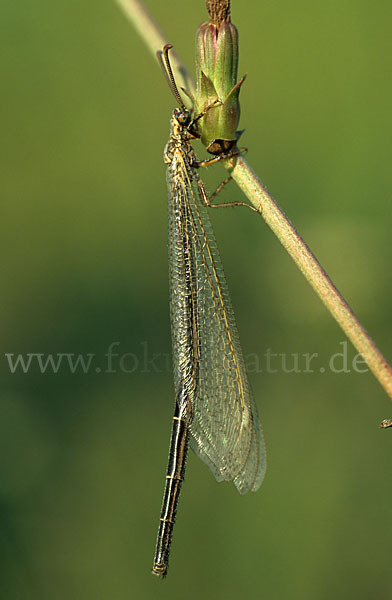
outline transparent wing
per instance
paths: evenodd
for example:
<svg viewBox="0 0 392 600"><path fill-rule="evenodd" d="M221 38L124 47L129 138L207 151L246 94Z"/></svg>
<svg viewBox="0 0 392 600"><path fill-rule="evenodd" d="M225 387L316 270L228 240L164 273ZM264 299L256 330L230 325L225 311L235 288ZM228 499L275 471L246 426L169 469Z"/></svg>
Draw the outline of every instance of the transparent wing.
<svg viewBox="0 0 392 600"><path fill-rule="evenodd" d="M256 407L249 387L233 311L222 264L207 209L200 200L197 174L179 152L168 171L169 201L169 251L173 356L176 391L184 385L193 408L190 426L191 446L208 465L217 480L232 480L241 494L257 490L263 480L266 464L264 442Z"/></svg>

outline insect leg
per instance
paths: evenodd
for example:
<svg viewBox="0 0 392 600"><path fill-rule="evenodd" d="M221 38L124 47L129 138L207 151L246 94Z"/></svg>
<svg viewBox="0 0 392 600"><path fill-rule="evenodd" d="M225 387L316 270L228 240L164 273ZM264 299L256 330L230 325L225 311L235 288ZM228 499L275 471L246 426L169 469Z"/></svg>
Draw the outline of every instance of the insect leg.
<svg viewBox="0 0 392 600"><path fill-rule="evenodd" d="M203 183L199 178L198 181L198 185L200 197L201 200L204 205L210 208L214 208L242 206L249 208L255 212L260 213L256 208L249 204L244 202L234 202L215 204L211 203L211 200L208 196L207 192ZM229 177L220 184L217 189L211 197L212 198L232 179Z"/></svg>

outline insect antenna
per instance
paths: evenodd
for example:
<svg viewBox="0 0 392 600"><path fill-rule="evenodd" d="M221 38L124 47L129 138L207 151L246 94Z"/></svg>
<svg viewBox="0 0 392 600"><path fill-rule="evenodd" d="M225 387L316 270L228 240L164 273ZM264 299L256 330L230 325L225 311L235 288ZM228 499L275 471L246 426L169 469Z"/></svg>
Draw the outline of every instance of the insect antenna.
<svg viewBox="0 0 392 600"><path fill-rule="evenodd" d="M169 51L173 46L170 44L166 44L163 49L163 51L157 51L157 58L160 64L165 77L171 90L179 105L183 111L188 111L184 104L178 90L175 80L170 62L169 55ZM162 54L164 58L164 62L162 58Z"/></svg>

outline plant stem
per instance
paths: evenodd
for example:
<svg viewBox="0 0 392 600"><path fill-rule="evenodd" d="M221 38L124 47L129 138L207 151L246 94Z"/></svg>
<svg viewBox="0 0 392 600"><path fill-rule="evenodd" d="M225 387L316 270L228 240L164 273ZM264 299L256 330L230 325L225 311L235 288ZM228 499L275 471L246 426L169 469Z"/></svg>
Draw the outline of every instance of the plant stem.
<svg viewBox="0 0 392 600"><path fill-rule="evenodd" d="M268 192L242 156L240 156L231 172L232 177L250 201L260 213L264 220L277 237L327 308L337 322L358 351L362 354L368 366L391 399L392 399L392 369L371 338L356 317L350 308L292 224ZM120 5L147 45L154 54L167 43L167 39L146 9L140 0L114 0ZM171 56L177 77L189 87L191 80L187 71L177 56L173 59L173 53Z"/></svg>
<svg viewBox="0 0 392 600"><path fill-rule="evenodd" d="M239 156L231 175L250 201L261 214L264 220L274 233L313 288L319 297L355 347L363 356L370 369L388 394L392 399L392 369L371 338L356 317L342 296L323 269L295 228L265 188L261 182L243 158Z"/></svg>
<svg viewBox="0 0 392 600"><path fill-rule="evenodd" d="M161 50L170 41L166 36L147 9L141 0L114 0L121 8L127 17L132 23L139 34L156 60L156 53ZM193 93L194 91L194 82L189 72L181 61L173 48L170 54L170 62L177 83L186 88ZM188 104L188 98L185 98L185 103Z"/></svg>

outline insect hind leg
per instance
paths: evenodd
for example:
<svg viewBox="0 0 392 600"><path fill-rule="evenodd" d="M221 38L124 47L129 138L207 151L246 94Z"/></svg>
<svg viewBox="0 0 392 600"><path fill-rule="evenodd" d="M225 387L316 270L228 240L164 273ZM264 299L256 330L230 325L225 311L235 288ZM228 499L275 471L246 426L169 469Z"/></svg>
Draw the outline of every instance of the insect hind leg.
<svg viewBox="0 0 392 600"><path fill-rule="evenodd" d="M223 208L239 206L247 207L255 212L260 213L257 209L251 205L245 202L232 202L215 204L211 202L232 179L231 174L219 185L210 197L208 195L204 185L200 178L198 181L198 186L202 203L207 207L212 208ZM200 167L207 167L223 160L226 160L244 153L248 150L245 148L241 149L237 149L226 154L217 156L211 159L208 159L204 161L198 161L193 166L197 168Z"/></svg>

